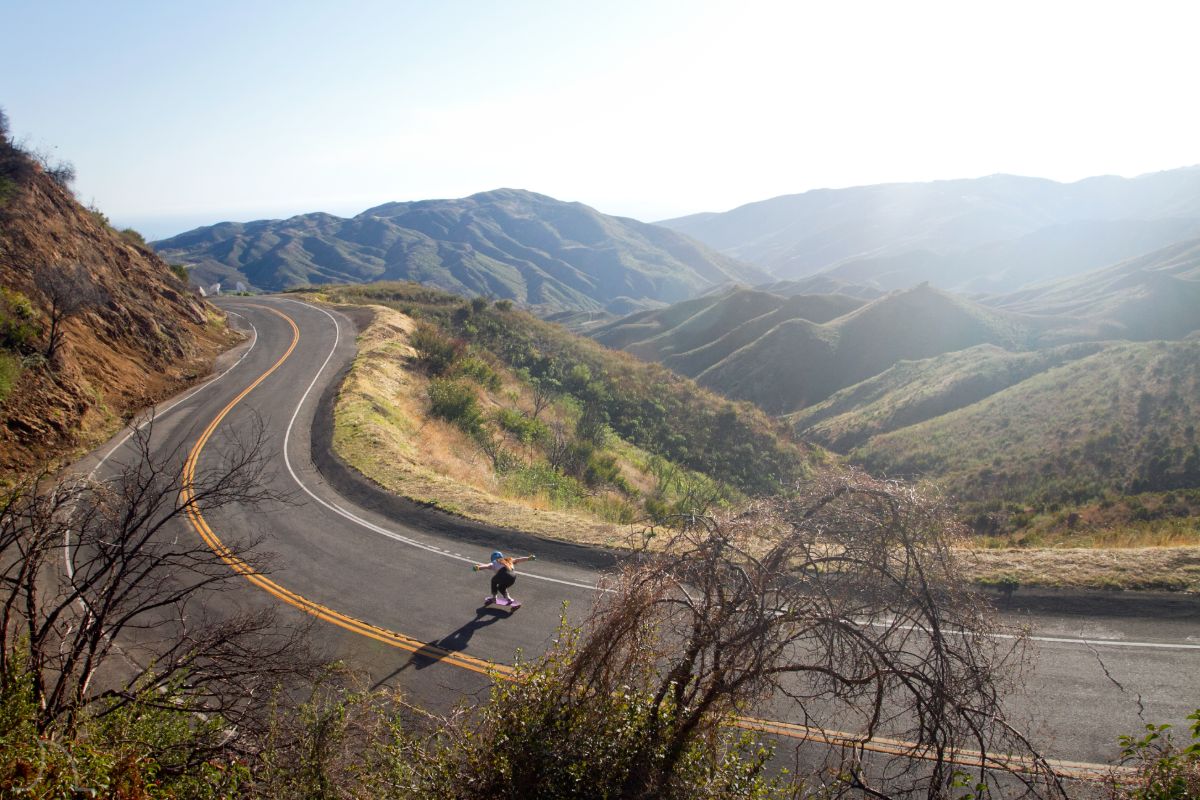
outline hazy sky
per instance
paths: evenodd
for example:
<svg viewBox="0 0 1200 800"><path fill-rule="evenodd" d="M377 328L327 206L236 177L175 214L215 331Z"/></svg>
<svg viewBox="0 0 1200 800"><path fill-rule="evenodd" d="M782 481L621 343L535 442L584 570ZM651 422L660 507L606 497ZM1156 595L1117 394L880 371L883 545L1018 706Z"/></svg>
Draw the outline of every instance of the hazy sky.
<svg viewBox="0 0 1200 800"><path fill-rule="evenodd" d="M79 2L0 0L0 99L18 136L77 165L77 194L121 224L136 224L154 238L206 223L324 210L347 216L384 201L456 197L503 186L525 188L647 221L821 187L1013 173L1071 180L1095 174L1132 175L1200 162L1199 56L1200 4L1192 2L820 2L488 1L464 2Z"/></svg>

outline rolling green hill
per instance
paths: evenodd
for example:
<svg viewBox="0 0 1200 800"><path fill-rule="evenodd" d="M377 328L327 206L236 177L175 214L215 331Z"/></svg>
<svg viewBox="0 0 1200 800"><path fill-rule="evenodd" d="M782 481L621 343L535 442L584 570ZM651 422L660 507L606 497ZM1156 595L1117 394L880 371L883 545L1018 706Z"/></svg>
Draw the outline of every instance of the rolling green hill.
<svg viewBox="0 0 1200 800"><path fill-rule="evenodd" d="M848 452L876 436L923 422L971 405L1042 372L1074 360L1092 355L1106 347L1100 343L1082 343L1029 352L1012 352L990 344L980 345L918 361L902 360L880 374L837 392L824 401L787 416L801 438L817 442L837 452Z"/></svg>
<svg viewBox="0 0 1200 800"><path fill-rule="evenodd" d="M608 347L624 349L644 359L660 361L677 372L694 377L783 324L796 320L823 323L863 306L863 301L843 295L796 295L787 297L756 290L739 288L673 305L664 309L647 311L624 318L589 332L590 336Z"/></svg>
<svg viewBox="0 0 1200 800"><path fill-rule="evenodd" d="M908 427L878 435L850 453L850 458L875 473L902 477L934 476L954 494L964 499L1057 502L1081 502L1113 489L1126 494L1200 486L1200 440L1195 429L1200 415L1200 341L1160 342L1112 344L1089 356L1052 367L973 404Z"/></svg>
<svg viewBox="0 0 1200 800"><path fill-rule="evenodd" d="M189 265L197 283L240 280L266 291L312 284L409 279L467 296L486 296L511 300L542 312L611 310L618 313L680 301L712 287L731 282L762 282L767 275L672 230L600 213L582 204L563 202L527 191L502 189L459 199L384 204L349 219L321 213L247 223L224 223L194 230L153 244L165 259Z"/></svg>

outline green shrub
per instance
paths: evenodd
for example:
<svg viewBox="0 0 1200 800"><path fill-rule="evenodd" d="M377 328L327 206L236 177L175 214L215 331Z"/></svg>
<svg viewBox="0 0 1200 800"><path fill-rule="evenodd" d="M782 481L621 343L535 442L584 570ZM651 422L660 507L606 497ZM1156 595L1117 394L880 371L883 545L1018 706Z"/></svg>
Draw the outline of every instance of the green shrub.
<svg viewBox="0 0 1200 800"><path fill-rule="evenodd" d="M241 796L250 775L245 767L216 756L220 742L229 736L219 716L181 713L171 706L184 707L192 701L172 687L126 704L118 702L96 714L84 716L73 736L54 727L39 731L31 676L18 668L27 656L18 649L7 654L12 660L8 678L0 692L0 786L6 787L3 796L56 798L93 797L214 800Z"/></svg>
<svg viewBox="0 0 1200 800"><path fill-rule="evenodd" d="M583 488L577 480L560 472L547 464L535 464L515 467L505 475L505 487L512 493L520 496L529 497L544 495L558 507L565 508L577 505L584 499L585 495Z"/></svg>
<svg viewBox="0 0 1200 800"><path fill-rule="evenodd" d="M40 336L40 327L37 323L37 313L29 299L19 292L0 286L0 347L20 352L29 351Z"/></svg>
<svg viewBox="0 0 1200 800"><path fill-rule="evenodd" d="M119 235L127 242L143 248L148 248L146 240L142 234L133 228L126 228L119 231Z"/></svg>
<svg viewBox="0 0 1200 800"><path fill-rule="evenodd" d="M446 374L465 354L465 344L446 335L435 325L424 322L418 322L408 341L416 352L418 362L428 374L436 376Z"/></svg>
<svg viewBox="0 0 1200 800"><path fill-rule="evenodd" d="M475 389L469 385L452 379L436 378L429 383L428 394L431 404L430 414L445 420L473 436L478 436L483 428L483 414L479 407Z"/></svg>
<svg viewBox="0 0 1200 800"><path fill-rule="evenodd" d="M621 473L617 457L610 453L593 452L587 460L582 477L584 483L590 487L597 487L609 485L621 490L627 494L631 493L632 489Z"/></svg>
<svg viewBox="0 0 1200 800"><path fill-rule="evenodd" d="M111 223L109 219L99 208L94 205L89 205L86 210L89 215L92 219L94 223L103 228L112 228Z"/></svg>
<svg viewBox="0 0 1200 800"><path fill-rule="evenodd" d="M549 436L549 430L545 423L532 418L518 410L506 408L496 413L496 421L499 427L515 436L521 443L527 446L546 440Z"/></svg>
<svg viewBox="0 0 1200 800"><path fill-rule="evenodd" d="M21 372L21 360L12 354L0 352L0 406L4 403L14 387Z"/></svg>
<svg viewBox="0 0 1200 800"><path fill-rule="evenodd" d="M515 680L494 682L490 701L482 707L479 722L465 735L448 736L437 761L437 779L411 795L423 797L486 797L498 800L565 800L636 796L663 798L737 798L747 800L785 796L765 775L771 753L747 735L725 729L698 730L684 741L682 753L674 753L668 743L677 723L677 709L645 689L646 675L623 674L610 686L582 686L575 675L576 633L562 629L551 652L535 663L519 666Z"/></svg>
<svg viewBox="0 0 1200 800"><path fill-rule="evenodd" d="M186 267L180 264L169 264L169 269L178 280L184 284L187 285L189 281L189 273Z"/></svg>
<svg viewBox="0 0 1200 800"><path fill-rule="evenodd" d="M476 355L469 354L459 358L453 365L452 374L456 376L469 377L490 391L498 391L501 387L501 379L498 373L485 361Z"/></svg>
<svg viewBox="0 0 1200 800"><path fill-rule="evenodd" d="M1133 800L1189 800L1200 796L1200 709L1189 716L1191 744L1179 746L1173 739L1170 725L1146 724L1144 736L1120 736L1119 741L1122 748L1121 763L1134 768L1136 777L1131 781L1114 785L1113 796Z"/></svg>

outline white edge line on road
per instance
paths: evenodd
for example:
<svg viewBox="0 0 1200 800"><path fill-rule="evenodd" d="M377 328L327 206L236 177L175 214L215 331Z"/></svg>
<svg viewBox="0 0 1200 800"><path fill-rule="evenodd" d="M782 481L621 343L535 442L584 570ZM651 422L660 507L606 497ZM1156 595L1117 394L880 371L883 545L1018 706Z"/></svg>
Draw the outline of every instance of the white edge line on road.
<svg viewBox="0 0 1200 800"><path fill-rule="evenodd" d="M1106 639L1091 639L1068 637L1060 637L1029 635L1027 639L1031 641L1050 643L1078 644L1089 646L1104 646L1142 648L1184 650L1200 650L1200 644L1194 644L1163 642L1152 642ZM987 633L988 638L1013 640L1024 638L1017 634ZM915 625L901 625L896 628L906 630L918 630L928 633L925 629ZM869 622L864 624L874 627L891 627L888 623L878 622Z"/></svg>
<svg viewBox="0 0 1200 800"><path fill-rule="evenodd" d="M301 479L291 464L289 453L290 435L303 405L334 354L340 341L340 325L335 317L325 309L290 298L280 298L286 301L319 311L329 317L335 327L335 341L329 353L301 398L286 429L283 449L285 465L298 486L315 501L335 513L369 530L394 540L450 559L468 563L476 563L471 559L434 546L428 545L368 521L343 508L316 495ZM1051 643L1066 643L1099 646L1137 647L1163 649L1200 650L1200 645L1087 639L1063 637L1029 636L1034 641ZM595 585L549 577L522 571L523 577L585 589L600 589ZM1010 634L989 634L992 638L1015 639L1020 637Z"/></svg>
<svg viewBox="0 0 1200 800"><path fill-rule="evenodd" d="M335 340L330 351L297 405L285 432L283 451L286 468L298 486L310 497L321 505L355 524L401 543L454 560L467 563L478 563L471 559L416 540L368 521L341 507L318 496L303 482L293 467L289 457L290 435L300 412L309 395L332 358L340 342L340 324L330 312L322 308L290 298L280 298L286 301L319 311L329 317L335 326ZM520 575L527 578L591 590L597 589L596 585L554 578L524 571Z"/></svg>
<svg viewBox="0 0 1200 800"><path fill-rule="evenodd" d="M226 312L241 317L250 325L253 335L250 345L238 360L220 374L207 380L184 395L178 398L163 408L154 410L153 415L129 430L124 437L109 450L88 474L90 480L110 457L138 431L205 389L210 387L239 365L255 347L258 337L257 327L242 315L235 312Z"/></svg>
<svg viewBox="0 0 1200 800"><path fill-rule="evenodd" d="M107 461L119 449L137 432L205 389L211 387L232 371L247 357L257 344L258 332L252 322L236 312L229 311L225 312L240 317L250 325L252 333L250 345L242 355L231 365L218 375L208 379L173 401L161 409L155 409L153 414L135 426L131 427L123 437L103 456L86 476L88 480L92 480L96 474ZM71 532L69 528L64 532L64 557L68 578L73 580L74 574L70 556L70 538Z"/></svg>

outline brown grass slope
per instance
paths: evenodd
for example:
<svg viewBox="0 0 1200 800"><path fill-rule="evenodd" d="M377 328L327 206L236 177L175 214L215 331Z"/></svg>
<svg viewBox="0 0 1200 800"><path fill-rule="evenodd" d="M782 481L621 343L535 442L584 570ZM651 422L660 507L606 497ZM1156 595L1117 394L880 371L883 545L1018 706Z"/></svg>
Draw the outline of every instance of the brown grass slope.
<svg viewBox="0 0 1200 800"><path fill-rule="evenodd" d="M10 189L0 204L0 286L29 298L38 315L35 325L42 332L19 356L24 364L7 398L0 406L0 479L67 453L112 431L124 416L171 394L208 371L215 353L229 343L225 329L209 323L210 308L195 298L157 255L133 238L119 236L98 213L88 211L21 151L0 138L0 172ZM66 341L52 365L40 361L36 351L45 346L46 300L35 287L36 272L63 265L82 265L88 280L102 291L105 300L66 324Z"/></svg>
<svg viewBox="0 0 1200 800"><path fill-rule="evenodd" d="M1200 417L1200 341L1160 342L1114 344L1093 355L1047 370L974 404L928 421L875 437L851 453L851 459L875 473L901 477L934 476L956 495L967 500L1082 502L1111 490L1124 494L1200 487L1200 442L1195 425Z"/></svg>

